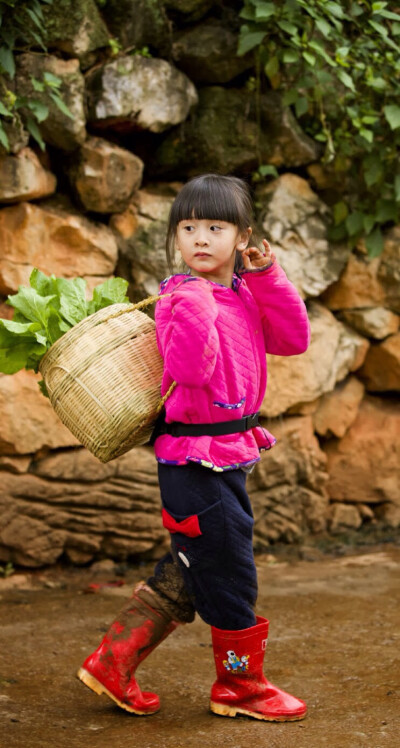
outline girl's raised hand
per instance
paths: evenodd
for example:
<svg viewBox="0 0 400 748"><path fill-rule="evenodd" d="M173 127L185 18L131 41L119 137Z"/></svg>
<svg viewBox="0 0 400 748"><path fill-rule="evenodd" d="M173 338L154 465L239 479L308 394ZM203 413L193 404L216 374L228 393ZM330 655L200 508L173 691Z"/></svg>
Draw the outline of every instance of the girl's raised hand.
<svg viewBox="0 0 400 748"><path fill-rule="evenodd" d="M241 252L245 269L246 270L258 269L268 265L274 260L271 248L267 240L263 239L262 241L264 252L256 247L249 247Z"/></svg>

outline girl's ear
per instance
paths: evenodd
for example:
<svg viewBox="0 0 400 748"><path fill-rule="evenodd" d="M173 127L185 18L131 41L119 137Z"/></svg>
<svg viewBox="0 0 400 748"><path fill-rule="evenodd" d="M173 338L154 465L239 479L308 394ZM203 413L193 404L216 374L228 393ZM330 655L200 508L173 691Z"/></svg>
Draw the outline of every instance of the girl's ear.
<svg viewBox="0 0 400 748"><path fill-rule="evenodd" d="M236 245L236 249L240 251L242 251L247 248L250 237L252 233L252 231L251 227L248 227L247 229L239 233L238 242Z"/></svg>

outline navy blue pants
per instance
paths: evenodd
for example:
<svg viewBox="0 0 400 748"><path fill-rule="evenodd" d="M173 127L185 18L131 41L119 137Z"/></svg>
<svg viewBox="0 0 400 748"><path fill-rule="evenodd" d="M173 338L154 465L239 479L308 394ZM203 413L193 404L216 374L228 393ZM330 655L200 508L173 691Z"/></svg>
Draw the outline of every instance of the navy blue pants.
<svg viewBox="0 0 400 748"><path fill-rule="evenodd" d="M225 630L239 630L256 625L254 610L257 594L257 578L252 545L253 517L250 501L245 488L246 474L241 469L217 473L194 462L183 466L159 465L159 476L164 522L171 534L171 552L159 562L148 584L163 594L163 581L174 567L182 580L186 593L194 608L206 623Z"/></svg>

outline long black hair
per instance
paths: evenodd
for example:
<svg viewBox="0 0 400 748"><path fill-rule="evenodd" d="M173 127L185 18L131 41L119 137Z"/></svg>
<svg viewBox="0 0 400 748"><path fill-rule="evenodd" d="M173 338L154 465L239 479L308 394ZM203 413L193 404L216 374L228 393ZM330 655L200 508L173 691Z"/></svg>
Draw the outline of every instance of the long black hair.
<svg viewBox="0 0 400 748"><path fill-rule="evenodd" d="M202 219L226 221L235 225L240 231L244 231L253 223L253 207L248 185L243 180L236 177L214 174L207 174L194 177L187 182L176 197L170 212L166 243L166 253L169 269L173 272L173 260L174 256L176 231L180 221L191 219ZM241 253L236 251L235 272L239 272L243 267Z"/></svg>

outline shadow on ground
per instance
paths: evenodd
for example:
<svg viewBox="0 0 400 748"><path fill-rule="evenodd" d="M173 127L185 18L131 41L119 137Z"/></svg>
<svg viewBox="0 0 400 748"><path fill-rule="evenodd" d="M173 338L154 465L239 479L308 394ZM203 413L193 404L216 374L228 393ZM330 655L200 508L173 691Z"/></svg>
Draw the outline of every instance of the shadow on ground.
<svg viewBox="0 0 400 748"><path fill-rule="evenodd" d="M105 582L114 576L109 572L95 575L91 570L61 569L18 575L0 581L0 747L7 748L182 748L222 747L249 748L395 748L399 747L400 692L399 624L400 620L400 548L382 545L354 555L305 561L276 561L270 556L257 556L260 590L258 612L271 620L265 671L271 681L307 701L310 715L302 722L281 724L218 717L208 712L209 690L215 674L208 626L198 619L192 624L178 629L142 665L137 675L142 689L158 691L162 703L161 712L150 717L137 717L121 711L103 696L98 698L73 676L83 660L97 644L126 598L133 583L146 576L150 567L131 568L125 575L123 587L105 587L95 594L85 594L90 582Z"/></svg>

